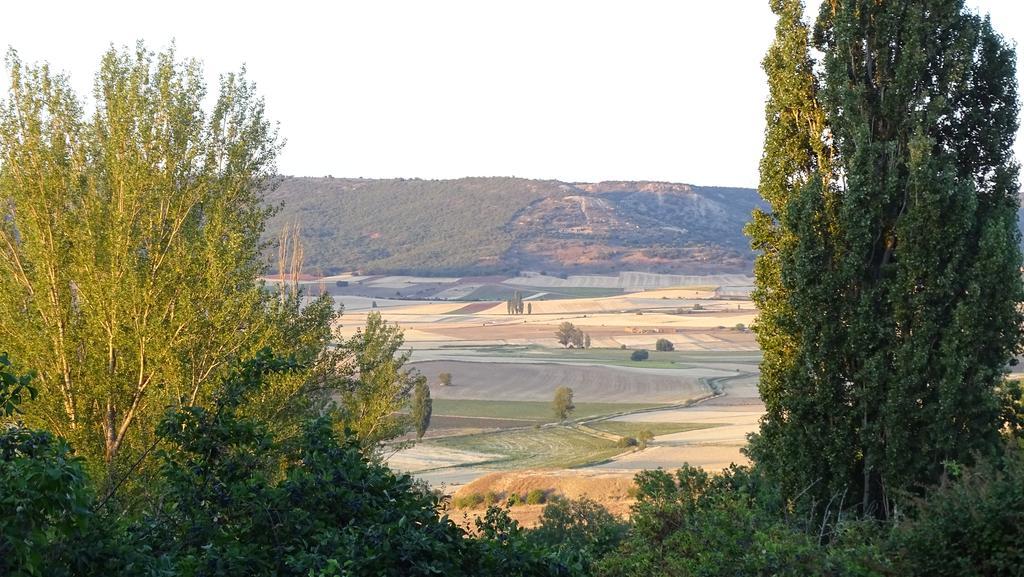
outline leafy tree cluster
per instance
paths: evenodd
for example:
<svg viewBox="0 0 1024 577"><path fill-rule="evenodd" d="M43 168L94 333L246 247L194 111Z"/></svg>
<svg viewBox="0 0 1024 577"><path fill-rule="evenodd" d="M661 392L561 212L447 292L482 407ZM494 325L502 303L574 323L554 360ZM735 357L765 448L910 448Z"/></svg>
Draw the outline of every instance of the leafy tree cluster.
<svg viewBox="0 0 1024 577"><path fill-rule="evenodd" d="M17 425L0 431L0 570L5 575L282 575L455 575L572 575L578 560L526 539L521 529L497 509L477 527L482 536L473 539L440 511L440 497L367 457L362 442L353 435L340 436L327 416L306 421L298 438L281 438L266 423L245 413L250 398L259 395L274 376L302 370L297 362L276 357L265 351L230 371L207 404L169 408L157 426L159 471L151 480L149 499L128 508L120 496L97 495L80 459L58 436Z"/></svg>
<svg viewBox="0 0 1024 577"><path fill-rule="evenodd" d="M986 465L964 470L924 498L913 502L904 512L905 518L892 526L864 519L838 500L832 502L833 521L823 524L791 508L779 487L760 469L734 466L719 475L711 475L700 469L686 466L672 474L661 470L644 472L636 476L638 491L628 532L618 549L598 560L594 574L607 577L654 575L762 575L767 576L842 575L973 576L1018 574L1024 553L1019 544L1024 535L1024 525L1020 524L1024 501L1020 488L1024 480L1024 451L1009 451L999 466ZM846 511L850 516L835 515L836 511Z"/></svg>
<svg viewBox="0 0 1024 577"><path fill-rule="evenodd" d="M557 340L563 347L567 347L571 346L578 349L583 348L589 348L591 341L589 334L583 331L570 322L566 321L561 323L555 333Z"/></svg>
<svg viewBox="0 0 1024 577"><path fill-rule="evenodd" d="M674 344L667 339L659 338L655 344L655 350L663 352L674 351Z"/></svg>
<svg viewBox="0 0 1024 577"><path fill-rule="evenodd" d="M308 416L329 413L368 447L405 431L392 415L404 407L418 376L403 368L401 331L370 314L366 328L342 343L334 328L341 313L329 296L306 299L294 285L271 290L256 281L263 271L261 234L270 211L262 198L274 175L279 141L252 83L242 73L222 76L212 111L203 109L206 92L198 62L178 59L172 49L156 55L140 44L135 49L109 50L95 79L95 110L87 113L67 78L42 65L25 65L12 50L7 57L9 88L0 105L0 342L13 358L36 373L32 384L10 388L8 402L37 397L18 417L30 428L43 429L74 446L94 480L108 490L122 480L143 487L147 475L155 474L156 425L166 408L205 405L232 362L268 347L297 361L303 369L272 375L260 394L249 399L244 410L283 437L297 438ZM297 272L302 249L289 240L278 247Z"/></svg>
<svg viewBox="0 0 1024 577"><path fill-rule="evenodd" d="M517 290L512 295L506 302L507 308L507 314L523 315L526 309L521 292ZM532 314L532 303L530 306Z"/></svg>

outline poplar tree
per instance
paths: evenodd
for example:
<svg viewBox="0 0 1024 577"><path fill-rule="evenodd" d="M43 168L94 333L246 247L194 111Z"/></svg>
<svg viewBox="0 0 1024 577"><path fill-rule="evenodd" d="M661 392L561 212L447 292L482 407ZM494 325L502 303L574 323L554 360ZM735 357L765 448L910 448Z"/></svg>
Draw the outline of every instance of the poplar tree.
<svg viewBox="0 0 1024 577"><path fill-rule="evenodd" d="M770 89L760 191L770 210L756 212L747 230L760 254L754 269L758 287L753 296L761 311L755 330L764 353L760 388L767 412L750 448L752 457L778 480L789 497L803 496L823 512L830 500L857 504L863 514L888 518L899 495L938 481L948 463L969 463L998 449L1000 422L999 389L1005 366L1020 348L1022 291L1017 217L1018 169L1011 152L1018 116L1014 52L983 17L966 12L961 1L901 1L835 0L823 3L813 31L802 19L803 5L798 0L771 0L777 17L776 38L763 62Z"/></svg>
<svg viewBox="0 0 1024 577"><path fill-rule="evenodd" d="M25 422L68 439L91 465L111 471L120 464L132 463L155 442L154 427L169 405L198 405L209 400L210 389L233 359L250 356L268 346L309 366L331 340L336 311L329 297L302 308L297 293L273 298L256 282L263 269L260 238L268 212L261 195L275 174L274 161L280 145L273 124L265 118L263 102L243 73L222 76L212 110L203 110L207 90L198 61L176 59L173 49L156 55L140 44L134 49L110 50L104 56L94 84L94 110L87 112L65 76L52 72L47 65L24 64L12 49L6 57L9 87L0 104L0 347L23 367L35 371L39 398L23 407ZM276 427L298 426L289 416L303 413L313 399L310 380L299 374L279 377L247 410Z"/></svg>
<svg viewBox="0 0 1024 577"><path fill-rule="evenodd" d="M432 401L429 388L425 379L420 379L415 384L412 396L411 403L410 418L415 428L417 439L422 439L429 426L432 413Z"/></svg>

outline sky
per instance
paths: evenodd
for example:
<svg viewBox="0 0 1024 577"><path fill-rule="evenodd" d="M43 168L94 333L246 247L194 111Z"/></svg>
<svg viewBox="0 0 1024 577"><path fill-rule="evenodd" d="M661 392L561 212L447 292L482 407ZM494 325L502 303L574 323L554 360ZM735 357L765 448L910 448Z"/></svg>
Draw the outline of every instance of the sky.
<svg viewBox="0 0 1024 577"><path fill-rule="evenodd" d="M513 176L571 181L656 180L723 186L755 186L764 130L763 107L768 88L759 63L772 38L774 21L766 0L514 0L398 0L251 2L177 0L173 2L80 2L39 0L6 4L0 24L0 43L14 47L24 61L46 61L69 74L81 93L88 94L101 54L111 46L133 45L139 38L158 51L174 41L180 56L202 59L211 87L219 74L246 66L287 144L277 162L280 173L307 176L456 178L466 176ZM991 15L996 30L1024 44L1024 3L1019 0L966 0L969 7ZM1016 145L1017 158L1024 158L1024 132Z"/></svg>

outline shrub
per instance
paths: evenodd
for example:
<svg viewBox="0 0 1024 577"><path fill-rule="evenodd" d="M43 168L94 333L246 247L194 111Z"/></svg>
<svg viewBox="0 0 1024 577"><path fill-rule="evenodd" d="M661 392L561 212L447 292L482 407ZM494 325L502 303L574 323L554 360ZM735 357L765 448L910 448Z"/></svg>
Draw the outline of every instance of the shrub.
<svg viewBox="0 0 1024 577"><path fill-rule="evenodd" d="M734 328L738 331L744 331L747 329L746 328L745 324L741 323L737 323Z"/></svg>
<svg viewBox="0 0 1024 577"><path fill-rule="evenodd" d="M971 468L949 467L955 479L946 482L925 499L915 503L907 521L898 526L894 534L894 549L899 555L898 563L903 566L905 574L940 577L955 576L1017 575L1024 566L1024 470L1024 450L1009 449L1001 464L986 462Z"/></svg>
<svg viewBox="0 0 1024 577"><path fill-rule="evenodd" d="M528 492L526 496L526 504L542 504L546 502L547 498L546 492L540 489L533 489Z"/></svg>
<svg viewBox="0 0 1024 577"><path fill-rule="evenodd" d="M640 449L646 448L647 444L654 439L654 434L649 430L644 429L640 431L637 435L637 439L639 443Z"/></svg>
<svg viewBox="0 0 1024 577"><path fill-rule="evenodd" d="M484 503L485 499L484 496L478 493L472 493L454 497L452 503L455 508L462 509L471 509L479 506Z"/></svg>
<svg viewBox="0 0 1024 577"><path fill-rule="evenodd" d="M616 444L617 447L622 448L634 447L638 445L637 439L631 436L626 436L624 437L620 437Z"/></svg>
<svg viewBox="0 0 1024 577"><path fill-rule="evenodd" d="M637 362L646 360L649 358L649 354L647 350L643 349L640 349L633 351L629 360Z"/></svg>
<svg viewBox="0 0 1024 577"><path fill-rule="evenodd" d="M666 352L670 351L674 351L674 346L672 342L668 340L663 338L659 338L656 342L655 347L657 351Z"/></svg>
<svg viewBox="0 0 1024 577"><path fill-rule="evenodd" d="M620 347L621 350L626 350L627 348L628 347L624 344L621 344Z"/></svg>
<svg viewBox="0 0 1024 577"><path fill-rule="evenodd" d="M500 502L500 496L497 492L493 491L489 491L484 494L483 499L483 503L488 507L496 504Z"/></svg>
<svg viewBox="0 0 1024 577"><path fill-rule="evenodd" d="M517 493L512 493L508 498L507 503L509 507L520 505L525 503L525 497Z"/></svg>
<svg viewBox="0 0 1024 577"><path fill-rule="evenodd" d="M567 565L574 567L581 567L583 574L589 575L593 573L593 564L599 559L613 553L628 532L628 525L610 513L602 505L585 497L579 500L555 499L544 508L539 525L530 535L530 539L544 548L550 550Z"/></svg>

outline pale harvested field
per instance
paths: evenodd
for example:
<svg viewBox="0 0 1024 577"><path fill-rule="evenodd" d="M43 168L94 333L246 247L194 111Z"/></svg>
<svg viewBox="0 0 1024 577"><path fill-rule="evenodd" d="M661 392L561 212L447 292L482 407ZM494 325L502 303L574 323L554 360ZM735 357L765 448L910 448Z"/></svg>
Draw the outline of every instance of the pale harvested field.
<svg viewBox="0 0 1024 577"><path fill-rule="evenodd" d="M551 300L530 299L533 315L507 315L504 302L424 301L336 297L347 306L340 333L345 337L365 325L366 314L374 310L404 329L406 346L414 350L411 365L430 379L432 397L441 400L526 401L548 404L558 386L572 387L578 403L613 403L604 415L633 410L637 413L615 418L618 423L663 423L661 434L644 451L621 451L608 436L581 424L577 430L563 427L514 428L515 421L473 415L438 417L437 427L425 441L388 457L389 464L447 491L496 471L559 466L542 473L527 473L533 481L517 481L524 473L510 473L508 478L493 477L484 484L498 493L512 491L510 483L547 483L551 492L575 496L557 481L574 482L581 478L630 480L639 470L661 467L671 471L686 463L715 470L746 461L740 452L763 411L756 389L757 346L753 333L733 328L740 323L750 327L756 316L750 300L721 299L716 287L734 287L739 294L752 282L745 276L689 277L625 273L616 277L574 277L559 279L529 275L503 284L555 291L564 288L617 289L641 291L612 296ZM555 329L568 320L589 334L595 350L565 352L555 340ZM705 381L724 382L727 394L688 408L642 410L626 403L678 404L710 394ZM632 363L619 347L652 349L660 337L672 342L679 353L674 357L656 353L647 363ZM404 291L406 286L458 281L409 277L367 278L370 285ZM450 298L464 296L484 281L470 279L443 289ZM439 372L452 373L454 386L442 388L434 383ZM542 507L516 507L513 513L535 518ZM625 503L608 494L591 495L606 503ZM697 430L667 433L678 425L697 426ZM583 469L564 469L567 463Z"/></svg>
<svg viewBox="0 0 1024 577"><path fill-rule="evenodd" d="M623 272L616 276L594 275L574 275L563 279L555 277L530 274L505 280L505 284L535 287L567 288L572 287L619 288L630 290L639 290L674 287L701 286L739 286L750 285L754 282L751 277L736 274L696 276L632 272Z"/></svg>
<svg viewBox="0 0 1024 577"><path fill-rule="evenodd" d="M646 450L621 455L607 462L591 467L598 470L623 473L645 469L663 468L669 470L677 468L684 462L710 470L721 470L733 463L746 464L749 460L739 452L746 444L746 438L749 433L756 431L764 408L760 405L748 404L735 406L700 405L681 409L653 410L638 414L619 417L613 420L629 422L679 422L710 425L705 428L658 436ZM746 385L741 385L732 390L727 386L728 394L721 399L728 399L732 393L746 395Z"/></svg>
<svg viewBox="0 0 1024 577"><path fill-rule="evenodd" d="M635 485L631 475L576 471L530 471L493 473L485 475L459 488L455 493L455 497L476 494L484 495L494 493L504 502L513 494L524 496L533 490L543 491L547 497L562 497L572 499L589 498L599 502L615 515L626 518L636 500L629 496L631 490ZM518 505L510 509L510 515L524 527L535 527L539 522L544 505ZM484 513L485 508L481 506L470 510L452 509L449 513L452 518L467 527L472 527L471 521Z"/></svg>
<svg viewBox="0 0 1024 577"><path fill-rule="evenodd" d="M728 375L726 371L712 369L698 370L638 370L620 367L528 362L493 362L428 361L411 364L425 375L433 376L445 371L452 374L454 385L449 387L431 386L431 396L441 399L469 399L550 401L559 385L573 388L575 401L636 403L680 403L706 394L709 389L698 380L702 377Z"/></svg>

